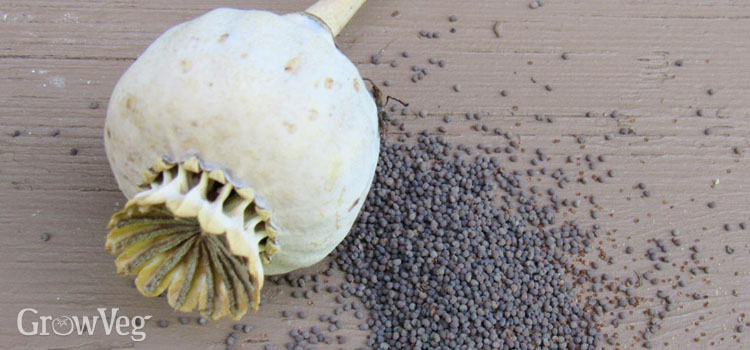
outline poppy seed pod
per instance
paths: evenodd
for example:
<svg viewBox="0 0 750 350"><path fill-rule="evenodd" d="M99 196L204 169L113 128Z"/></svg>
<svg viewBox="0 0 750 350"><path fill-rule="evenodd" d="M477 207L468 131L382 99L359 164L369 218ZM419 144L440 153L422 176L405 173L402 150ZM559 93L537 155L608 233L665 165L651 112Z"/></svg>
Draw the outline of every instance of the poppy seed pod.
<svg viewBox="0 0 750 350"><path fill-rule="evenodd" d="M377 109L355 66L336 48L332 35L342 28L341 19L326 21L326 12L279 15L264 11L217 9L172 28L152 43L119 80L109 102L104 138L108 160L121 190L129 199L124 209L112 216L105 249L115 255L118 274L136 275L136 286L143 295L154 296L167 292L169 304L180 312L198 308L203 315L216 319L226 316L238 319L250 308L257 309L264 275L283 273L319 262L345 238L367 196L375 170L379 149ZM347 7L348 17L365 1L360 0L355 8ZM317 6L334 4L338 1L323 0Z"/></svg>

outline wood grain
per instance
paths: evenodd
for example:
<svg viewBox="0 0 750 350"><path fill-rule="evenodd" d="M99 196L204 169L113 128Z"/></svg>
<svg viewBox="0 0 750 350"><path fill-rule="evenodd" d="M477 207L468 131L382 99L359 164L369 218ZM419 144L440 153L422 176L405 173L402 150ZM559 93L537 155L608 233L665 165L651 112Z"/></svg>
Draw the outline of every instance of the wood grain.
<svg viewBox="0 0 750 350"><path fill-rule="evenodd" d="M428 110L429 117L405 116L407 129L417 131L445 126L447 136L458 143L504 145L508 141L491 133L497 127L512 131L525 149L517 163L506 162L508 168L525 171L536 147L543 147L552 159L542 164L551 170L564 166L573 179L589 177L588 184L570 183L559 194L584 200L581 208L560 213L560 217L590 223L588 195L596 196L604 236L594 244L618 259L616 264L600 268L620 279L654 268L643 255L654 238L669 239L669 229L680 228L683 246L670 246L674 266L655 273L664 283L637 289L646 298L617 329L606 325L604 334L618 333L619 349L640 349L645 308L661 305L654 295L659 288L677 296L677 306L651 340L660 349L740 349L747 346L748 335L734 332L750 308L750 231L738 230L737 223L750 220L750 169L746 155L734 154L733 146L750 152L750 44L750 3L741 1L655 0L595 0L547 1L540 9L530 10L527 1L380 0L368 2L337 39L339 46L358 66L363 76L393 83L383 91L410 103L411 111ZM108 349L123 348L176 349L218 349L231 329L230 321L182 327L164 300L142 298L126 278L117 277L111 257L103 250L107 218L124 203L107 164L101 137L108 97L121 72L165 29L216 7L260 8L282 13L307 8L313 1L23 0L0 0L0 240L0 342L3 348ZM164 330L149 323L147 341L138 344L123 336L22 337L15 328L18 311L28 306L50 315L93 315L98 307L119 307L121 313L169 320L172 325ZM329 294L316 295L311 306L290 297L290 288L270 285L264 290L262 310L244 320L256 327L248 339L267 339L281 347L291 327L315 324L318 315L336 305ZM351 339L345 348L364 345L366 332L356 330L358 323L347 313L344 333ZM564 163L569 155L604 154L609 158L592 172L585 162ZM717 271L693 277L679 267L712 265ZM308 320L282 319L282 309L309 311ZM429 68L429 74L419 83L411 83L411 65ZM526 177L542 189L556 185L548 177ZM592 174L602 175L611 168L618 174L602 183L589 180ZM700 262L688 261L692 244L701 245ZM440 31L440 39L420 38L419 30ZM687 289L671 288L677 277L690 280ZM447 61L445 69L427 63L431 56ZM648 184L650 198L633 188L639 182ZM535 121L535 114L554 116L555 123ZM462 115L468 112L482 115L481 121L466 121ZM709 297L698 301L687 296L697 290ZM471 128L485 123L491 132L477 133ZM635 246L637 255L622 254L625 245ZM263 343L243 343L242 349L259 349ZM369 63L373 54L380 54L381 65ZM39 240L43 231L52 234L49 243ZM577 135L587 135L585 146L576 143ZM447 113L455 115L449 125L441 121ZM724 252L727 244L737 249L733 256ZM579 260L596 261L596 251ZM620 128L632 128L633 134L619 135ZM615 119L606 116L615 109L622 115ZM453 13L460 19L453 24L446 19ZM707 209L708 201L717 201L717 209ZM734 225L732 232L722 229L726 222ZM342 276L333 276L329 282L338 284ZM603 138L608 132L616 136L609 142ZM500 38L492 31L499 22Z"/></svg>

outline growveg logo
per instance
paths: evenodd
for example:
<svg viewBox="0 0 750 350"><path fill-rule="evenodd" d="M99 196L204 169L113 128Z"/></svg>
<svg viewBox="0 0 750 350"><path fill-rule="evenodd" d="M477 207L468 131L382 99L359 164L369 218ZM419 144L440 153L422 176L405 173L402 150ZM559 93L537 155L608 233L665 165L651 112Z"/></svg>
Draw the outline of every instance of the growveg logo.
<svg viewBox="0 0 750 350"><path fill-rule="evenodd" d="M108 315L108 308L97 308L98 315L90 316L60 316L40 315L36 309L30 308L25 308L18 313L17 320L17 325L19 333L25 336L67 336L75 334L79 336L92 335L100 328L107 335L116 334L122 336L130 336L131 340L138 342L145 340L146 334L142 330L145 325L145 321L153 317L151 315L128 317L123 315L117 316L119 308L111 308Z"/></svg>

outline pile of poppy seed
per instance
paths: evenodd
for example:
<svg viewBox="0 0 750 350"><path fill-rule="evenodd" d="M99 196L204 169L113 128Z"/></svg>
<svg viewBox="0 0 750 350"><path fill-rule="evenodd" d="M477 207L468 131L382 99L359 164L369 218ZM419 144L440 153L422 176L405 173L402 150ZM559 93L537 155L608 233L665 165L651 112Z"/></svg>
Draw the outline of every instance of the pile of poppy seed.
<svg viewBox="0 0 750 350"><path fill-rule="evenodd" d="M498 158L481 155L470 161L457 156L457 149L441 137L422 133L415 145L384 142L372 189L358 221L336 253L336 263L346 274L346 281L355 286L363 286L362 301L371 314L367 322L372 331L367 344L374 349L593 349L601 338L591 315L573 299L576 293L563 276L572 266L565 254L582 250L586 239L584 230L575 223L552 229L545 228L554 221L555 209L550 205L540 205L538 196L523 189L520 175L504 169Z"/></svg>

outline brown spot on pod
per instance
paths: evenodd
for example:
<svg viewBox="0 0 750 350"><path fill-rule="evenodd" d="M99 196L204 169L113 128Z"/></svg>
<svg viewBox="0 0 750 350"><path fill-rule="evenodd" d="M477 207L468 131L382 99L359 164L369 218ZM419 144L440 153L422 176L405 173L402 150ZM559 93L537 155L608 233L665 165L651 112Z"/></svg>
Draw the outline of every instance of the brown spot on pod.
<svg viewBox="0 0 750 350"><path fill-rule="evenodd" d="M293 58L288 61L284 68L285 72L294 73L292 74L297 73L299 65L298 62L298 56Z"/></svg>
<svg viewBox="0 0 750 350"><path fill-rule="evenodd" d="M185 60L181 60L180 63L182 70L183 73L186 73L190 71L192 67L192 63L189 61Z"/></svg>

